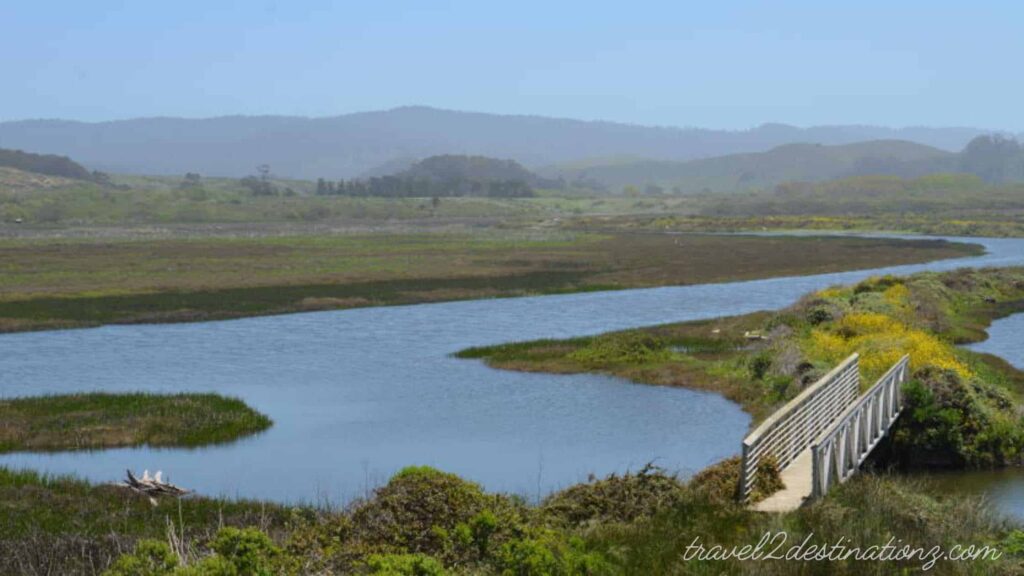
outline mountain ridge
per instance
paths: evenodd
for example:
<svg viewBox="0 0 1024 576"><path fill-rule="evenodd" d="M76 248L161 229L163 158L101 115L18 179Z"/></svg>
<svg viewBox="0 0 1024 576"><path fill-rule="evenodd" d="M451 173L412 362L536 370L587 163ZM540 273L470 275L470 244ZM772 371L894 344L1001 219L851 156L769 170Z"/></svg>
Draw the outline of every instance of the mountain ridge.
<svg viewBox="0 0 1024 576"><path fill-rule="evenodd" d="M93 170L142 174L181 174L195 171L204 175L237 177L252 173L258 164L268 164L279 176L308 179L356 177L399 158L424 158L441 154L462 154L514 159L530 168L600 156L639 156L656 160L687 160L747 152L762 152L779 145L801 141L825 144L842 144L865 140L899 138L952 151L961 149L971 138L991 131L962 127L942 128L920 127L889 128L865 125L839 125L802 128L774 122L743 130L718 130L706 128L638 125L600 120L581 120L540 116L457 111L421 106L409 106L324 117L230 115L211 118L152 117L98 122L37 119L0 122L0 147L71 156Z"/></svg>

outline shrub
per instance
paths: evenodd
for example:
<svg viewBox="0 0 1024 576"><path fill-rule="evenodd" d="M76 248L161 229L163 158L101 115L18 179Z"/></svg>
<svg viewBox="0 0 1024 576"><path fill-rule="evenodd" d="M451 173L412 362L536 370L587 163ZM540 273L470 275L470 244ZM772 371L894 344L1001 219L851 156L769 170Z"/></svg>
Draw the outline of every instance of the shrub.
<svg viewBox="0 0 1024 576"><path fill-rule="evenodd" d="M905 409L893 432L888 458L903 467L937 466L952 467L983 467L1007 464L1019 459L1024 442L1024 435L1012 407L985 400L988 395L979 395L977 390L987 390L999 397L998 392L985 383L967 381L954 371L930 368L915 372L914 379L905 385L903 390Z"/></svg>
<svg viewBox="0 0 1024 576"><path fill-rule="evenodd" d="M652 516L659 511L674 506L684 495L687 487L676 478L661 469L648 464L637 473L615 474L603 479L573 486L549 496L541 506L541 514L548 520L556 524L571 526L582 526L595 523L614 522L629 522Z"/></svg>
<svg viewBox="0 0 1024 576"><path fill-rule="evenodd" d="M165 576L173 574L179 563L177 556L173 553L167 543L153 540L141 540L133 553L121 555L108 570L104 572L104 576Z"/></svg>
<svg viewBox="0 0 1024 576"><path fill-rule="evenodd" d="M548 529L540 529L525 537L508 542L500 548L495 563L499 573L505 576L585 576L611 573L611 568L605 559L599 553L587 550L582 540L578 538L567 538L564 534Z"/></svg>
<svg viewBox="0 0 1024 576"><path fill-rule="evenodd" d="M694 491L703 495L713 502L722 503L738 502L742 460L740 456L724 460L701 471L692 478L689 485ZM770 456L766 456L759 464L753 487L748 502L757 502L763 499L784 487L776 460Z"/></svg>
<svg viewBox="0 0 1024 576"><path fill-rule="evenodd" d="M772 367L773 361L772 355L768 353L763 353L754 356L751 358L749 363L751 375L757 380L764 380L769 371Z"/></svg>
<svg viewBox="0 0 1024 576"><path fill-rule="evenodd" d="M422 554L389 554L387 555L371 555L367 560L366 565L370 574L377 576L445 576L447 572L439 561L429 556Z"/></svg>
<svg viewBox="0 0 1024 576"><path fill-rule="evenodd" d="M273 576L281 574L281 567L278 562L282 559L282 551L275 546L268 536L260 530L253 528L240 529L228 527L220 530L210 545L211 549L235 569L237 573L256 576Z"/></svg>
<svg viewBox="0 0 1024 576"><path fill-rule="evenodd" d="M373 498L355 509L352 514L350 553L381 552L422 553L438 557L448 563L475 561L485 556L495 541L516 530L522 520L520 510L516 503L504 496L485 494L479 485L429 467L409 467L400 471L384 486L376 490Z"/></svg>
<svg viewBox="0 0 1024 576"><path fill-rule="evenodd" d="M640 364L668 360L671 355L663 340L652 335L641 332L631 332L615 333L596 337L586 346L571 353L570 358L588 368L601 368L624 364Z"/></svg>
<svg viewBox="0 0 1024 576"><path fill-rule="evenodd" d="M910 328L894 318L883 314L871 312L856 312L847 315L835 323L813 329L803 343L803 349L808 356L831 365L836 364L854 352L861 353L860 368L865 380L872 383L905 354L911 354L911 367L915 369L929 366L953 370L967 378L971 373L968 367L958 359L956 351L951 345L924 331Z"/></svg>

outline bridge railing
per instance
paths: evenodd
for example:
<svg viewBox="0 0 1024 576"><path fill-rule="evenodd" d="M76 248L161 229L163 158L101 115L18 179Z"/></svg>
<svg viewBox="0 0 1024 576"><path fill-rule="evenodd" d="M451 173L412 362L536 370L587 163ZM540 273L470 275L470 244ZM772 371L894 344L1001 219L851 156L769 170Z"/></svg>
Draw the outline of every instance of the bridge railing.
<svg viewBox="0 0 1024 576"><path fill-rule="evenodd" d="M812 447L812 497L817 498L825 495L833 485L843 482L853 475L870 452L886 434L901 412L903 405L901 388L909 374L909 356L904 356L857 401L853 404L814 440Z"/></svg>
<svg viewBox="0 0 1024 576"><path fill-rule="evenodd" d="M763 422L743 440L740 488L741 500L746 501L753 490L759 467L765 458L772 457L781 470L785 468L802 452L807 449L822 432L858 398L860 385L858 361L858 354L853 354L821 379L807 388Z"/></svg>

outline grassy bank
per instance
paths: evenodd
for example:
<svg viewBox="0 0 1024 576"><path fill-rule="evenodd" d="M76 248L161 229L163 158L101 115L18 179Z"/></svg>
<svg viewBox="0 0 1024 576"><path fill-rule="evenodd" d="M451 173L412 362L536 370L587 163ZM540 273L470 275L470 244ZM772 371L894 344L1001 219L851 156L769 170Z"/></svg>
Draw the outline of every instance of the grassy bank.
<svg viewBox="0 0 1024 576"><path fill-rule="evenodd" d="M139 393L121 394L90 393L7 399L0 399L0 452L94 449L144 445L157 446L192 447L227 442L265 430L271 425L271 420L247 406L240 400L211 394L185 394L163 395Z"/></svg>
<svg viewBox="0 0 1024 576"><path fill-rule="evenodd" d="M687 483L653 469L575 485L533 506L503 494L487 493L471 482L423 466L403 469L368 498L339 511L305 506L289 508L258 502L188 498L155 506L114 486L95 486L72 479L0 470L0 512L13 520L0 524L0 572L83 574L139 575L203 575L228 574L527 575L742 574L793 575L828 574L884 575L917 572L926 561L915 559L891 562L840 560L828 562L712 560L686 559L687 548L698 538L706 547L755 545L765 532L786 534L790 546L813 534L813 544L831 544L845 537L847 546L881 546L894 537L910 547L990 546L1002 554L1000 558L960 562L939 560L928 573L970 575L1018 574L1024 559L1024 532L997 517L983 501L929 493L928 486L895 478L862 475L837 489L828 498L791 513L773 517L751 512L723 497L721 483L698 478Z"/></svg>
<svg viewBox="0 0 1024 576"><path fill-rule="evenodd" d="M716 282L817 273L919 262L978 254L980 247L941 242L858 238L779 238L649 234L583 234L560 232L491 231L487 233L177 239L156 241L98 240L8 240L0 243L0 331L89 326L111 323L192 321L305 311L489 297Z"/></svg>

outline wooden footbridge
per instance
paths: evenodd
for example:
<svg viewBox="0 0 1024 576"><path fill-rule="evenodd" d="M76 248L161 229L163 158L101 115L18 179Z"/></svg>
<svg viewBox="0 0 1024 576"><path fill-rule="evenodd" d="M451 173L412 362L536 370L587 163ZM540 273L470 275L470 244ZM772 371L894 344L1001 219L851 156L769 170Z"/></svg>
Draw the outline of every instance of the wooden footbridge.
<svg viewBox="0 0 1024 576"><path fill-rule="evenodd" d="M771 459L780 470L785 488L752 506L756 510L774 512L793 510L809 500L825 495L833 485L843 482L855 473L866 458L895 422L903 407L901 387L908 377L908 357L904 357L872 386L862 393L858 365L858 355L854 354L769 417L743 440L740 494L743 501L748 501L755 486L759 465Z"/></svg>

